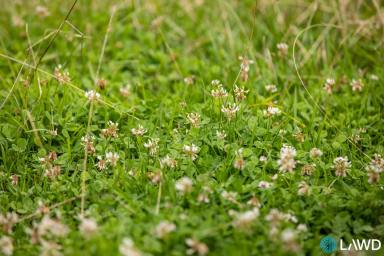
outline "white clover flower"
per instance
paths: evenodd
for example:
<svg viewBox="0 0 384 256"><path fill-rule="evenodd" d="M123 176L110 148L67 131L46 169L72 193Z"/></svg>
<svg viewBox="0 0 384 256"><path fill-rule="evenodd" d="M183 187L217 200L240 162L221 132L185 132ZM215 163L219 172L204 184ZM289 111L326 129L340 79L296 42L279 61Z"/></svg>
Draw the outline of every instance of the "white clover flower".
<svg viewBox="0 0 384 256"><path fill-rule="evenodd" d="M119 91L122 96L126 98L130 96L131 92L131 86L132 85L128 84L125 86L120 88Z"/></svg>
<svg viewBox="0 0 384 256"><path fill-rule="evenodd" d="M271 222L272 225L275 226L280 222L285 219L285 214L281 212L277 209L273 209L275 208L271 209L270 209L269 213L265 216L265 220L269 222Z"/></svg>
<svg viewBox="0 0 384 256"><path fill-rule="evenodd" d="M189 238L188 237L185 241L186 244L188 245L189 249L187 249L186 253L187 255L191 255L195 253L199 255L199 256L203 256L207 254L209 251L209 249L207 245L206 244L195 239Z"/></svg>
<svg viewBox="0 0 384 256"><path fill-rule="evenodd" d="M235 169L242 170L246 167L245 166L246 163L242 156L237 156L239 157L236 157L233 165Z"/></svg>
<svg viewBox="0 0 384 256"><path fill-rule="evenodd" d="M53 166L46 170L44 174L45 176L51 179L54 179L60 175L61 171L61 167L57 165L56 165L54 166Z"/></svg>
<svg viewBox="0 0 384 256"><path fill-rule="evenodd" d="M195 77L193 76L188 76L190 77L185 77L184 79L184 83L187 85L192 85L194 83Z"/></svg>
<svg viewBox="0 0 384 256"><path fill-rule="evenodd" d="M353 79L350 84L350 87L351 85L353 91L362 91L362 90L364 86L363 82L360 79L358 80Z"/></svg>
<svg viewBox="0 0 384 256"><path fill-rule="evenodd" d="M153 138L155 139L149 139L145 144L144 142L144 147L150 150L149 151L149 152L151 156L157 155L156 154L158 151L159 145L158 147L159 139L157 138Z"/></svg>
<svg viewBox="0 0 384 256"><path fill-rule="evenodd" d="M40 241L41 245L41 250L40 255L44 256L51 255L56 256L60 256L62 255L61 250L62 250L62 246L58 243L53 241L48 241L43 239Z"/></svg>
<svg viewBox="0 0 384 256"><path fill-rule="evenodd" d="M191 157L191 158L193 161L197 159L198 154L200 150L200 148L194 144L189 145L191 146L187 145L184 145L183 148L184 153L188 156Z"/></svg>
<svg viewBox="0 0 384 256"><path fill-rule="evenodd" d="M250 64L253 64L254 62L253 60L249 60L248 58L243 56L239 56L239 59L241 62L240 66L241 70L246 71L244 72L248 72L249 70Z"/></svg>
<svg viewBox="0 0 384 256"><path fill-rule="evenodd" d="M301 181L298 186L298 195L301 196L308 195L310 192L310 188L308 184L304 181Z"/></svg>
<svg viewBox="0 0 384 256"><path fill-rule="evenodd" d="M297 252L300 250L300 246L297 241L297 231L288 228L284 230L283 230L281 234L281 239L285 248L285 250L293 252Z"/></svg>
<svg viewBox="0 0 384 256"><path fill-rule="evenodd" d="M296 155L296 150L294 147L286 145L283 145L280 152L280 158L278 161L278 163L280 171L285 172L292 172L296 165L296 160L295 162L294 158Z"/></svg>
<svg viewBox="0 0 384 256"><path fill-rule="evenodd" d="M228 94L224 87L220 84L218 86L217 84L215 88L211 90L211 96L218 99L223 99L229 96L228 95Z"/></svg>
<svg viewBox="0 0 384 256"><path fill-rule="evenodd" d="M137 128L133 128L131 129L131 133L135 136L143 136L147 131L142 125L138 125L138 127Z"/></svg>
<svg viewBox="0 0 384 256"><path fill-rule="evenodd" d="M81 140L82 143L85 144L95 141L93 140L95 139L94 136L90 135L86 135L82 137Z"/></svg>
<svg viewBox="0 0 384 256"><path fill-rule="evenodd" d="M270 182L264 181L260 181L258 185L258 188L263 190L265 189L269 189L272 185Z"/></svg>
<svg viewBox="0 0 384 256"><path fill-rule="evenodd" d="M188 123L190 123L192 127L198 128L199 127L201 122L201 118L200 114L196 113L191 113L187 114L187 119Z"/></svg>
<svg viewBox="0 0 384 256"><path fill-rule="evenodd" d="M19 182L19 176L15 174L13 174L9 177L11 181L11 183L12 185L17 186Z"/></svg>
<svg viewBox="0 0 384 256"><path fill-rule="evenodd" d="M3 254L7 256L11 256L13 253L14 248L13 243L11 238L7 236L2 236L0 239L0 249Z"/></svg>
<svg viewBox="0 0 384 256"><path fill-rule="evenodd" d="M180 193L185 194L190 193L192 190L193 183L191 179L187 177L182 177L175 183L175 187Z"/></svg>
<svg viewBox="0 0 384 256"><path fill-rule="evenodd" d="M226 138L227 134L226 135L225 131L221 131L217 130L216 133L216 137L220 140L224 140Z"/></svg>
<svg viewBox="0 0 384 256"><path fill-rule="evenodd" d="M230 103L225 106L225 105L222 106L221 111L227 118L228 120L232 120L236 115L236 114L240 109L240 107L234 103L232 104L231 105Z"/></svg>
<svg viewBox="0 0 384 256"><path fill-rule="evenodd" d="M111 166L115 167L119 159L119 155L117 153L113 152L106 152L106 157L105 157L107 162L111 164Z"/></svg>
<svg viewBox="0 0 384 256"><path fill-rule="evenodd" d="M90 101L96 101L100 99L100 94L97 92L93 90L89 90L91 91L87 91L86 90L85 95L88 99Z"/></svg>
<svg viewBox="0 0 384 256"><path fill-rule="evenodd" d="M47 235L45 234L50 234L57 237L62 237L66 236L69 232L69 228L65 225L58 219L53 219L47 215L44 215L44 216L39 225L38 226L38 234L42 236Z"/></svg>
<svg viewBox="0 0 384 256"><path fill-rule="evenodd" d="M86 153L93 154L97 151L96 150L94 146L94 140L95 140L94 136L90 135L86 135L81 138L81 143L84 147L84 150L88 152Z"/></svg>
<svg viewBox="0 0 384 256"><path fill-rule="evenodd" d="M240 76L242 81L247 81L248 79L248 74L250 69L250 65L254 63L254 61L253 60L249 60L248 58L243 56L239 56L239 60L241 61L240 68Z"/></svg>
<svg viewBox="0 0 384 256"><path fill-rule="evenodd" d="M119 252L124 256L140 256L142 255L141 251L138 250L134 245L133 241L129 238L124 238L121 243L119 247Z"/></svg>
<svg viewBox="0 0 384 256"><path fill-rule="evenodd" d="M268 159L265 155L263 155L259 157L259 161L263 163L265 163L269 160Z"/></svg>
<svg viewBox="0 0 384 256"><path fill-rule="evenodd" d="M86 239L88 239L98 232L98 227L97 223L94 219L82 217L80 217L80 220L81 222L79 226L79 230Z"/></svg>
<svg viewBox="0 0 384 256"><path fill-rule="evenodd" d="M345 177L347 173L351 166L351 162L349 162L347 157L346 156L344 157L338 157L334 159L333 163L333 167L335 170L335 172L336 176L343 177Z"/></svg>
<svg viewBox="0 0 384 256"><path fill-rule="evenodd" d="M265 90L270 93L274 93L277 92L277 88L276 85L270 84L269 85L265 85Z"/></svg>
<svg viewBox="0 0 384 256"><path fill-rule="evenodd" d="M237 215L236 219L233 223L233 226L240 229L244 229L249 228L253 221L260 215L259 210L258 208L252 208L254 209L238 214Z"/></svg>
<svg viewBox="0 0 384 256"><path fill-rule="evenodd" d="M197 198L198 203L199 202L208 203L210 202L209 196L205 193L200 193Z"/></svg>
<svg viewBox="0 0 384 256"><path fill-rule="evenodd" d="M250 205L254 207L260 208L261 206L261 204L259 200L256 196L252 196L247 202L247 205Z"/></svg>
<svg viewBox="0 0 384 256"><path fill-rule="evenodd" d="M109 137L116 138L118 137L118 130L119 132L118 126L119 124L112 121L108 121L108 127L104 129L102 129L101 133L102 137L109 138Z"/></svg>
<svg viewBox="0 0 384 256"><path fill-rule="evenodd" d="M303 232L307 232L308 230L307 226L304 224L299 224L296 229L298 230L296 231Z"/></svg>
<svg viewBox="0 0 384 256"><path fill-rule="evenodd" d="M54 75L57 80L58 81L60 85L70 82L71 78L70 80L69 72L68 71L64 71L62 70L62 66L60 63L54 70Z"/></svg>
<svg viewBox="0 0 384 256"><path fill-rule="evenodd" d="M384 172L384 160L381 156L380 154L374 154L373 159L371 161L369 166L370 168L371 169L378 173L380 173Z"/></svg>
<svg viewBox="0 0 384 256"><path fill-rule="evenodd" d="M320 158L323 154L321 150L317 148L312 148L310 151L310 157L315 159L316 158Z"/></svg>
<svg viewBox="0 0 384 256"><path fill-rule="evenodd" d="M263 114L268 117L274 116L275 115L279 115L281 112L279 108L278 107L268 106L266 110L263 111Z"/></svg>
<svg viewBox="0 0 384 256"><path fill-rule="evenodd" d="M167 167L172 169L176 168L177 164L177 161L169 156L170 155L166 155L165 157L160 160L161 169L162 168Z"/></svg>
<svg viewBox="0 0 384 256"><path fill-rule="evenodd" d="M286 229L282 232L281 237L283 242L291 241L295 239L296 235L296 234L293 230L289 229Z"/></svg>
<svg viewBox="0 0 384 256"><path fill-rule="evenodd" d="M173 223L166 221L161 221L156 227L154 232L155 232L156 237L160 238L161 239L165 238L168 234L176 230L176 225Z"/></svg>
<svg viewBox="0 0 384 256"><path fill-rule="evenodd" d="M162 173L159 171L155 172L149 172L147 173L147 177L150 179L151 183L156 184L158 184L162 179Z"/></svg>
<svg viewBox="0 0 384 256"><path fill-rule="evenodd" d="M229 192L224 190L221 194L221 195L224 199L234 203L237 203L236 196L237 198L237 193L235 192L229 191Z"/></svg>
<svg viewBox="0 0 384 256"><path fill-rule="evenodd" d="M279 42L276 46L278 50L279 55L282 57L287 55L288 51L288 45L286 43L282 42L280 44Z"/></svg>
<svg viewBox="0 0 384 256"><path fill-rule="evenodd" d="M332 94L333 90L334 87L336 83L334 79L330 78L326 79L324 86L323 87L323 88L328 94Z"/></svg>
<svg viewBox="0 0 384 256"><path fill-rule="evenodd" d="M302 175L306 175L308 176L312 175L312 174L316 167L316 164L312 163L314 164L307 164L303 165L301 169L301 173Z"/></svg>
<svg viewBox="0 0 384 256"><path fill-rule="evenodd" d="M13 226L18 222L18 215L14 212L8 212L5 214L0 214L0 226L5 233L11 233L12 231Z"/></svg>
<svg viewBox="0 0 384 256"><path fill-rule="evenodd" d="M298 221L296 216L290 213L286 213L285 215L284 213L284 217L286 221L291 221L293 223L297 223Z"/></svg>
<svg viewBox="0 0 384 256"><path fill-rule="evenodd" d="M374 184L379 182L380 180L380 172L378 172L374 169L370 168L372 167L370 165L368 168L367 166L368 176L368 183L370 184Z"/></svg>
<svg viewBox="0 0 384 256"><path fill-rule="evenodd" d="M243 101L246 97L247 93L248 95L249 90L246 90L242 87L238 87L236 84L235 87L234 91L235 97L237 101Z"/></svg>
<svg viewBox="0 0 384 256"><path fill-rule="evenodd" d="M98 160L97 164L95 166L101 171L106 169L107 168L107 164L106 160L103 159L102 156L98 156L97 158Z"/></svg>
<svg viewBox="0 0 384 256"><path fill-rule="evenodd" d="M36 6L35 11L37 15L41 18L44 18L50 16L50 13L47 7L41 5L37 5L39 6Z"/></svg>
<svg viewBox="0 0 384 256"><path fill-rule="evenodd" d="M369 77L370 79L374 81L378 81L379 79L379 77L377 75L373 74L372 73Z"/></svg>

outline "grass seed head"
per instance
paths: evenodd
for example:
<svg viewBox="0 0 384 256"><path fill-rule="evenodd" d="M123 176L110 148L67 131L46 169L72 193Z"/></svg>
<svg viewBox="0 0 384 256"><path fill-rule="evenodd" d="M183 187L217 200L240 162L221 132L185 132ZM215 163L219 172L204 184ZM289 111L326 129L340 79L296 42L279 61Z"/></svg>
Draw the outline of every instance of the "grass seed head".
<svg viewBox="0 0 384 256"><path fill-rule="evenodd" d="M107 85L107 81L106 80L101 78L102 79L98 79L96 83L97 87L101 90L104 90L105 89Z"/></svg>

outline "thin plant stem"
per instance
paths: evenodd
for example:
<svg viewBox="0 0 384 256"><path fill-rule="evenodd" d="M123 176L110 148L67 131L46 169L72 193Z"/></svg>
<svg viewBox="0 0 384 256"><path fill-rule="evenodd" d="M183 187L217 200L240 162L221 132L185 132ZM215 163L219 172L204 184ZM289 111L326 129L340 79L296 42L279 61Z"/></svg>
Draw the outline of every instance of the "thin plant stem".
<svg viewBox="0 0 384 256"><path fill-rule="evenodd" d="M81 177L81 214L83 217L84 213L84 209L86 192L86 178L87 170L88 154L88 150L86 149L85 148L84 152L83 171ZM86 136L89 136L93 113L94 107L94 100L90 101L90 108L88 114L88 119Z"/></svg>

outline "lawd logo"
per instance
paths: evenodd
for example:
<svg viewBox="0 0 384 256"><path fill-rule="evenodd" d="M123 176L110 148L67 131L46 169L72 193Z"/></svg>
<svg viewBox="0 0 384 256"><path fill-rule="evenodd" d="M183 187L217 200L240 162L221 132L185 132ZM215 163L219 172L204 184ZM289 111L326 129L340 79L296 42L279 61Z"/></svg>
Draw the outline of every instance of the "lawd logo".
<svg viewBox="0 0 384 256"><path fill-rule="evenodd" d="M320 248L321 248L323 252L327 253L331 253L335 251L336 251L337 247L337 240L330 236L327 236L323 238L322 239L320 242Z"/></svg>
<svg viewBox="0 0 384 256"><path fill-rule="evenodd" d="M370 250L373 251L377 251L381 249L381 241L377 239L352 239L352 243L346 243L343 239L339 239L339 250L342 251L348 251L352 250L357 251L366 251ZM320 243L320 247L323 252L329 254L335 252L338 248L337 244L337 240L331 236L326 236L321 239Z"/></svg>

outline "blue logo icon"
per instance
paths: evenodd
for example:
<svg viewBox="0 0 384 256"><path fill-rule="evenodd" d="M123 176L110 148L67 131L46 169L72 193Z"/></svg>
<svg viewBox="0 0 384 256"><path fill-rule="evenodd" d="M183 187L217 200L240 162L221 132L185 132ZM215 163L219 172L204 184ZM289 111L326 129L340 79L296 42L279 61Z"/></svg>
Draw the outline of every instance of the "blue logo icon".
<svg viewBox="0 0 384 256"><path fill-rule="evenodd" d="M324 252L328 254L333 252L336 251L337 246L337 242L336 239L330 236L326 236L322 238L320 242L320 247L322 250Z"/></svg>

